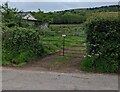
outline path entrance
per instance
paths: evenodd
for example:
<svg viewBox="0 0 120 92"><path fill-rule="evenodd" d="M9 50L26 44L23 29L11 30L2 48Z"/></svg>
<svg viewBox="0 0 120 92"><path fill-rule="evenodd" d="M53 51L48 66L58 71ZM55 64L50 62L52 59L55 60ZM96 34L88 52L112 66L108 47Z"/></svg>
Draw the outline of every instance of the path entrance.
<svg viewBox="0 0 120 92"><path fill-rule="evenodd" d="M46 32L45 30L44 34L41 34L42 38L41 38L43 42L46 47L49 46L50 51L49 55L43 57L33 61L29 62L28 64L21 67L20 67L21 69L36 70L34 71L38 70L38 71L42 70L49 71L66 72L81 72L80 69L80 64L82 59L85 54L86 47L85 46L85 36L83 32L84 31L77 31L73 30L75 31L67 32L67 31L59 33L59 34L54 33L54 35L52 31L48 31Z"/></svg>

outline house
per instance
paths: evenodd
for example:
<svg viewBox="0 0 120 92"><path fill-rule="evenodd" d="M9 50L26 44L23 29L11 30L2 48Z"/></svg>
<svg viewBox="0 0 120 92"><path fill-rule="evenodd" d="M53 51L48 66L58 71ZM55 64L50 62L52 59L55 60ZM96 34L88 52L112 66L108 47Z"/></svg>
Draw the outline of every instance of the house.
<svg viewBox="0 0 120 92"><path fill-rule="evenodd" d="M26 23L27 21L30 26L38 26L42 29L47 29L48 27L48 23L43 23L43 22L38 20L30 13L24 12L23 12L19 13L19 14Z"/></svg>
<svg viewBox="0 0 120 92"><path fill-rule="evenodd" d="M20 12L19 14L20 18L21 16L24 21L25 22L26 22L31 26L37 26L41 25L42 22L37 20L31 13L25 12Z"/></svg>

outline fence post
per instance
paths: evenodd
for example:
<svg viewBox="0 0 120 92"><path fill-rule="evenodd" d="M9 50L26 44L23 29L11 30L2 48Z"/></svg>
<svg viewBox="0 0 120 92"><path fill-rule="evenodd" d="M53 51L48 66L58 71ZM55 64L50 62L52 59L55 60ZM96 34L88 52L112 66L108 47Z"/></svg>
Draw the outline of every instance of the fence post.
<svg viewBox="0 0 120 92"><path fill-rule="evenodd" d="M66 35L63 34L62 36L63 38L63 57L65 53L64 54L65 48L65 39Z"/></svg>

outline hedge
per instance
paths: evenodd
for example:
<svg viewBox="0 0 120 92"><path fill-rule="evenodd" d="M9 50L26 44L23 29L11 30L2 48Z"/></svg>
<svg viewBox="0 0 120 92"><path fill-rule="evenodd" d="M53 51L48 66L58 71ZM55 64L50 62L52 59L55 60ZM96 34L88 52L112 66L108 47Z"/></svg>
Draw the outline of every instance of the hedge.
<svg viewBox="0 0 120 92"><path fill-rule="evenodd" d="M81 64L81 66L82 70L98 72L109 72L113 73L118 72L118 67L120 59L120 25L120 20L118 18L118 13L98 13L89 18L85 24L87 37L86 39L87 47L87 54L83 60Z"/></svg>
<svg viewBox="0 0 120 92"><path fill-rule="evenodd" d="M2 55L3 53L2 58L3 58L2 63L4 65L8 65L12 64L17 65L21 65L25 64L31 59L35 57L44 55L46 53L44 48L45 48L41 42L40 39L40 32L38 30L26 28L18 27L9 28L7 27L3 27L2 34L3 38L2 36Z"/></svg>

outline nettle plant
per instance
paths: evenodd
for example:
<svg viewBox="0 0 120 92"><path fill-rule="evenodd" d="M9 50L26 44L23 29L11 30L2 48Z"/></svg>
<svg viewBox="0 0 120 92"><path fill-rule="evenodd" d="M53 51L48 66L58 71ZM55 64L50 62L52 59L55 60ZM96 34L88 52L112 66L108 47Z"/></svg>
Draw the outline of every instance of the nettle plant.
<svg viewBox="0 0 120 92"><path fill-rule="evenodd" d="M86 29L87 39L86 37L87 49L87 54L83 60L82 65L82 69L85 70L91 71L104 72L117 72L118 70L118 65L120 58L119 59L120 53L120 35L120 20L118 18L118 13L99 13L94 15L90 18L89 18L85 25Z"/></svg>

